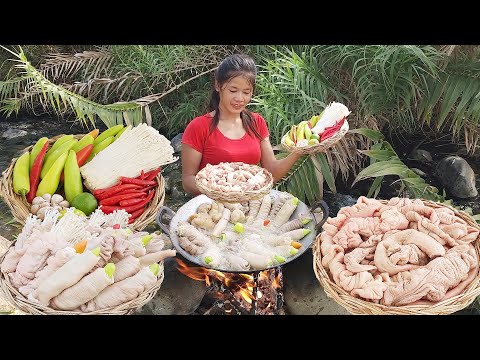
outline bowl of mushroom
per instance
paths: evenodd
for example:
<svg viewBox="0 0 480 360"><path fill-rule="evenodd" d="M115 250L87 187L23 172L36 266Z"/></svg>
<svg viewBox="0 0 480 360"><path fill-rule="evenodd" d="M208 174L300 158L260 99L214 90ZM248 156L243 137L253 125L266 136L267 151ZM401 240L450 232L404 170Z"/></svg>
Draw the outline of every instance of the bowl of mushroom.
<svg viewBox="0 0 480 360"><path fill-rule="evenodd" d="M273 184L273 177L271 173L262 167L241 162L222 162L217 165L206 164L208 165L199 171L195 177L196 184L200 192L206 195L211 199L224 202L235 203L239 203L252 200L257 200L262 199L264 195L268 194L272 188Z"/></svg>

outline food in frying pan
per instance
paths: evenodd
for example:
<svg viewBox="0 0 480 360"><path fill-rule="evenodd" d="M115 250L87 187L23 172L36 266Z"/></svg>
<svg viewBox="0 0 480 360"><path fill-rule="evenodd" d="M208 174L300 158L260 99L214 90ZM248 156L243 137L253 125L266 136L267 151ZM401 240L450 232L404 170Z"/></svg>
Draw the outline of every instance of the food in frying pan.
<svg viewBox="0 0 480 360"><path fill-rule="evenodd" d="M179 244L183 249L191 255L198 258L206 267L217 269L236 271L259 270L285 262L288 258L297 254L302 246L301 240L312 231L305 227L312 219L310 214L300 214L296 219L290 219L298 205L298 199L290 194L282 192L273 199L269 193L259 200L250 200L247 204L213 202L200 204L196 209L196 213L187 218L187 222L180 222L175 229ZM215 224L213 228L206 226L197 219L206 217Z"/></svg>

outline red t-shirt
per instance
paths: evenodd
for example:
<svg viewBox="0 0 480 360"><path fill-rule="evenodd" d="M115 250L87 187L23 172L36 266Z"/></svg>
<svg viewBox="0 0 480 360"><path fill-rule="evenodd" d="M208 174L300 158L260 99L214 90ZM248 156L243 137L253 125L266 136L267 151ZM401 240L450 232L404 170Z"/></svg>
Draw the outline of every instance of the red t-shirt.
<svg viewBox="0 0 480 360"><path fill-rule="evenodd" d="M232 139L228 138L216 127L214 131L210 134L210 126L213 119L209 113L195 118L187 125L182 137L182 143L188 145L203 154L199 169L205 167L207 163L214 165L224 162L243 162L249 164L259 164L261 157L260 140L255 135L248 132L240 139ZM257 113L253 113L256 128L263 140L269 136L269 132L264 118Z"/></svg>

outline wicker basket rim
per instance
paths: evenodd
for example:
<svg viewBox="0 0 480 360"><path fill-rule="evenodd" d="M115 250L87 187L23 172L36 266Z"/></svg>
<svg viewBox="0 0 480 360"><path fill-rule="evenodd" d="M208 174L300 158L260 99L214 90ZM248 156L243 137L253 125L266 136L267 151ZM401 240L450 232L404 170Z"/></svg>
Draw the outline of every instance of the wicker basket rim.
<svg viewBox="0 0 480 360"><path fill-rule="evenodd" d="M352 296L332 280L327 272L321 264L322 257L320 247L320 239L321 233L319 233L316 238L313 245L313 269L317 279L327 295L352 314L361 315L370 315L374 314L385 315L438 315L449 314L462 309L471 304L480 293L480 266L473 281L458 295L438 303L415 305L393 306L388 306L372 302ZM468 214L451 206L425 199L421 199L425 205L438 208L442 207L446 207L454 211L455 215L466 221L470 225L480 230L480 225ZM474 245L479 261L480 259L480 235L475 241ZM386 204L389 200L379 200L381 203Z"/></svg>

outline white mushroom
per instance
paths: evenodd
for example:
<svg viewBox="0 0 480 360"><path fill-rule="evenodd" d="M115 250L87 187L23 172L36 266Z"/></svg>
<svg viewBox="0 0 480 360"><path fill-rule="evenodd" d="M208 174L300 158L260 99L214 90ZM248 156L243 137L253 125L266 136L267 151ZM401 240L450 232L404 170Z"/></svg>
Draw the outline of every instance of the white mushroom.
<svg viewBox="0 0 480 360"><path fill-rule="evenodd" d="M52 205L54 205L58 204L64 200L64 199L61 195L57 194L53 194L51 198L51 201L50 201Z"/></svg>

